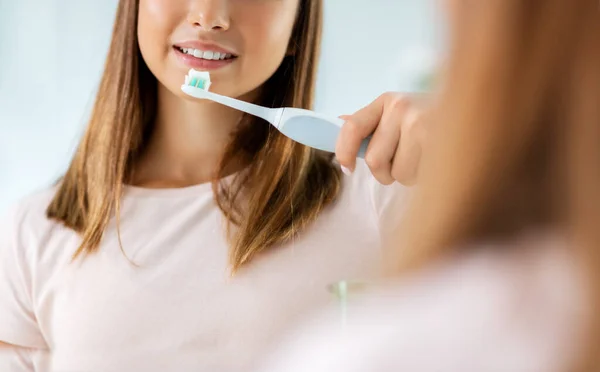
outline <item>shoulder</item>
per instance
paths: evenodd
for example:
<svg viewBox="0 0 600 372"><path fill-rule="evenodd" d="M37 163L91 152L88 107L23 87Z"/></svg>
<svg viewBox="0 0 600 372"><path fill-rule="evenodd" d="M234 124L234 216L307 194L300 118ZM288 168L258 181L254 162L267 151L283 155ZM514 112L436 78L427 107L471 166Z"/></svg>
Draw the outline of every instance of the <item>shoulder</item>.
<svg viewBox="0 0 600 372"><path fill-rule="evenodd" d="M7 247L13 247L15 254L26 256L30 259L36 259L33 257L39 255L44 242L50 239L55 231L68 231L61 224L48 218L46 212L48 206L52 200L56 191L56 187L51 187L31 194L25 197L10 207L0 217L0 237L2 248Z"/></svg>
<svg viewBox="0 0 600 372"><path fill-rule="evenodd" d="M51 223L46 216L46 210L53 198L56 192L56 187L50 187L31 194L23 198L9 207L7 212L3 213L2 217L3 223L2 225L6 227L11 226L12 229L26 226L27 225L38 226Z"/></svg>
<svg viewBox="0 0 600 372"><path fill-rule="evenodd" d="M35 314L35 300L38 294L42 292L41 287L47 285L49 277L53 274L53 270L47 270L48 265L52 266L52 261L43 256L49 238L52 234L53 228L56 224L46 218L46 209L54 194L54 190L50 189L30 195L12 206L0 219L0 331L4 342L29 348L47 348L44 338L39 329Z"/></svg>
<svg viewBox="0 0 600 372"><path fill-rule="evenodd" d="M569 348L576 343L575 324L578 318L577 303L581 305L575 271L566 254L556 249L533 250L517 257L492 249L431 268L392 284L372 295L353 309L347 328L341 333L339 326L339 313L325 313L299 334L282 355L282 366L294 355L299 356L298 370L329 371L378 371L401 370L437 371L442 369L450 371L481 370L514 371L556 371L561 364L569 362Z"/></svg>

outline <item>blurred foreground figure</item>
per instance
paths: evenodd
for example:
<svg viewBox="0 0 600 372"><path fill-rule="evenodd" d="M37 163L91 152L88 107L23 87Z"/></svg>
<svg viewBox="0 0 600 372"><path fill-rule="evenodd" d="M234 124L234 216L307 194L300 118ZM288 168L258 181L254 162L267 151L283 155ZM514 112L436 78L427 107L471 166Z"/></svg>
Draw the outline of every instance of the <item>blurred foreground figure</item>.
<svg viewBox="0 0 600 372"><path fill-rule="evenodd" d="M346 323L340 328L340 312L328 312L291 336L276 359L269 360L263 371L347 371L383 372L400 371L504 371L509 372L600 371L600 329L599 325L600 263L600 16L598 0L554 0L532 1L515 0L455 1L449 3L452 42L442 93L429 118L430 137L425 148L419 182L403 224L388 241L393 277L389 282L368 286L344 314Z"/></svg>

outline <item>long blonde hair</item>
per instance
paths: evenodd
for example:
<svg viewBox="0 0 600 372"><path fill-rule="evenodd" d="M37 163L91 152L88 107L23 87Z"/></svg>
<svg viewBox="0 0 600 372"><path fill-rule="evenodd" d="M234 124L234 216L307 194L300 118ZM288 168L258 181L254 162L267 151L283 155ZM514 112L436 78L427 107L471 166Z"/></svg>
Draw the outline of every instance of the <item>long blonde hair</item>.
<svg viewBox="0 0 600 372"><path fill-rule="evenodd" d="M154 121L157 96L157 81L141 57L136 33L139 0L119 0L111 44L96 100L87 129L67 172L61 180L56 195L46 211L48 216L61 222L82 235L82 243L74 256L92 253L98 249L109 220L116 215L118 221L123 186L131 176L133 166L146 144ZM223 159L221 171L215 178L215 200L229 221L236 228L233 234L227 234L231 243L230 262L234 271L257 254L278 244L287 241L314 221L322 210L337 197L341 183L340 171L332 164L332 157L293 142L282 135L265 122L252 117L246 117ZM278 70L265 84L259 103L273 107L289 106L304 108L312 108L322 26L322 0L301 0L295 26L290 42L290 55L286 56ZM250 167L229 185L217 185L229 162L241 156L251 163ZM244 200L244 208L240 208L242 196Z"/></svg>
<svg viewBox="0 0 600 372"><path fill-rule="evenodd" d="M600 276L600 158L600 16L598 0L486 0L457 2L458 7L453 24L453 41L442 91L431 119L433 138L425 151L418 187L398 237L402 251L396 261L396 270L408 271L450 254L474 241L495 238L505 238L531 228L555 228L573 238L575 254L585 269L591 288L589 300L599 310ZM600 370L600 316L596 316L587 328L590 337L580 370Z"/></svg>

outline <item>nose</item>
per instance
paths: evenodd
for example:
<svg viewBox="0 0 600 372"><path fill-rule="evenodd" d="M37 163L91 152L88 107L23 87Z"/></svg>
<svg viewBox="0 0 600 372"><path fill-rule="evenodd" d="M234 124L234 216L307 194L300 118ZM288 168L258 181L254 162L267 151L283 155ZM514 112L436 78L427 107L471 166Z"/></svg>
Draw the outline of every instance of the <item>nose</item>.
<svg viewBox="0 0 600 372"><path fill-rule="evenodd" d="M205 31L224 31L229 29L230 25L230 16L228 6L228 0L198 0L193 2L188 17L188 22L195 27L200 28Z"/></svg>

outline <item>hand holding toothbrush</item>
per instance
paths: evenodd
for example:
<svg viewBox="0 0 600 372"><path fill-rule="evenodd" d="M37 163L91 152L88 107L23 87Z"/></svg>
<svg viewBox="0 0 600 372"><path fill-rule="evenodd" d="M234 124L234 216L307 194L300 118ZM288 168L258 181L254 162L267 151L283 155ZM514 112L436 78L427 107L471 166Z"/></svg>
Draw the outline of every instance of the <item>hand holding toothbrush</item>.
<svg viewBox="0 0 600 372"><path fill-rule="evenodd" d="M297 108L270 108L209 92L211 84L209 72L192 70L187 75L181 88L183 92L197 99L208 99L241 111L264 119L289 138L310 147L328 152L335 152L343 170L348 173L354 169L356 158L364 158L376 179L383 184L390 184L395 181L408 185L415 183L420 158L422 141L425 135L424 129L420 119L422 111L417 108L415 100L398 93L385 93L372 103L353 115L339 118L330 117L309 110Z"/></svg>
<svg viewBox="0 0 600 372"><path fill-rule="evenodd" d="M362 142L367 137L371 136L365 155L365 160L376 179L382 184L387 185L397 182L407 185L413 185L416 181L421 155L422 146L427 133L423 122L424 110L415 97L394 92L389 92L382 95L370 104L352 115L341 117L345 122L341 129L336 146L336 156L344 172L348 174L354 170L357 156Z"/></svg>

